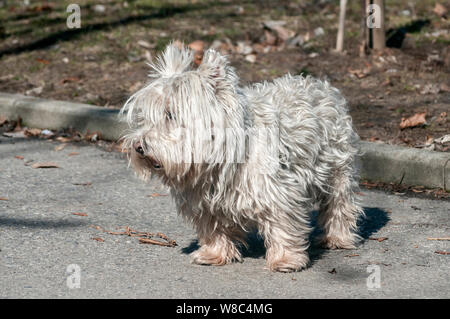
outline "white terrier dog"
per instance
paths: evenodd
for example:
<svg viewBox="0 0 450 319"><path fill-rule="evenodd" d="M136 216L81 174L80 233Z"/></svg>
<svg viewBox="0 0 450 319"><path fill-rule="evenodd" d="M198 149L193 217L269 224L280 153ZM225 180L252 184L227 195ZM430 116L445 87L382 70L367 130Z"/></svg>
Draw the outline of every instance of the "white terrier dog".
<svg viewBox="0 0 450 319"><path fill-rule="evenodd" d="M242 260L238 244L245 244L246 234L251 229L257 229L265 240L267 265L270 270L286 272L304 269L310 261L307 252L310 229L309 213L317 202L320 206L317 225L324 231L318 242L330 249L353 248L360 237L356 234L357 220L363 211L355 200L356 180L354 176L354 157L357 152L355 144L358 138L352 127L351 118L348 114L345 100L340 93L326 82L307 77L288 75L268 83L257 84L244 88L238 87L238 78L225 57L213 50L206 51L201 63L196 67L193 62L193 51L169 45L153 67L150 83L132 96L121 110L130 125L130 133L124 137L124 144L128 151L131 164L144 180L155 174L170 188L179 213L195 227L201 247L190 255L192 262L197 264L220 265Z"/></svg>

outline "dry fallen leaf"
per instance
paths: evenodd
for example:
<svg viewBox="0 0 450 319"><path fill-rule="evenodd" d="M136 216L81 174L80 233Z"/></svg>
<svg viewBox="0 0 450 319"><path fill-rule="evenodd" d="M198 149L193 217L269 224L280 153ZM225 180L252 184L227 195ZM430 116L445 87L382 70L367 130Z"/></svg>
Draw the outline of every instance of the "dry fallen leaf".
<svg viewBox="0 0 450 319"><path fill-rule="evenodd" d="M265 21L264 23L263 21L263 26L267 29L268 29L276 33L277 37L284 42L285 41L294 36L295 36L295 32L284 27L282 26L286 24L286 22L284 21Z"/></svg>
<svg viewBox="0 0 450 319"><path fill-rule="evenodd" d="M152 61L153 59L151 54L149 50L145 50L144 55L144 56L148 63L152 63Z"/></svg>
<svg viewBox="0 0 450 319"><path fill-rule="evenodd" d="M426 84L420 91L419 93L422 95L433 94L438 94L440 90L440 89L439 85L435 84Z"/></svg>
<svg viewBox="0 0 450 319"><path fill-rule="evenodd" d="M33 168L58 168L60 167L56 164L52 162L44 162L40 163L36 163L30 166Z"/></svg>
<svg viewBox="0 0 450 319"><path fill-rule="evenodd" d="M49 3L45 3L43 4L34 6L34 7L27 8L27 11L42 12L46 11L47 12L52 11L54 5Z"/></svg>
<svg viewBox="0 0 450 319"><path fill-rule="evenodd" d="M436 252L435 250L435 253L443 255L450 255L450 252L442 251L437 250Z"/></svg>
<svg viewBox="0 0 450 319"><path fill-rule="evenodd" d="M348 71L350 74L354 75L358 78L361 79L369 75L371 71L371 67L369 66L365 67L367 68L361 69L355 69L349 68Z"/></svg>
<svg viewBox="0 0 450 319"><path fill-rule="evenodd" d="M12 132L5 132L1 135L8 137L15 138L24 138L28 137L24 134L24 131L14 131Z"/></svg>
<svg viewBox="0 0 450 319"><path fill-rule="evenodd" d="M376 183L372 183L364 181L365 182L361 182L361 186L362 185L369 188L372 187L376 187L380 185Z"/></svg>
<svg viewBox="0 0 450 319"><path fill-rule="evenodd" d="M91 132L87 131L87 133L83 136L84 140L94 142L99 141L97 140L101 139L101 133L97 131Z"/></svg>
<svg viewBox="0 0 450 319"><path fill-rule="evenodd" d="M343 256L345 257L352 257L361 256L358 254L349 254L347 255Z"/></svg>
<svg viewBox="0 0 450 319"><path fill-rule="evenodd" d="M61 145L57 145L54 149L55 151L59 151L63 150L66 146L66 144L59 144Z"/></svg>
<svg viewBox="0 0 450 319"><path fill-rule="evenodd" d="M194 41L193 43L189 44L189 46L194 52L194 61L193 61L196 66L200 66L200 65L202 62L204 54L204 46L203 41Z"/></svg>
<svg viewBox="0 0 450 319"><path fill-rule="evenodd" d="M77 77L67 77L69 78L65 78L61 80L61 84L71 83L71 82L73 83L81 81L81 79Z"/></svg>
<svg viewBox="0 0 450 319"><path fill-rule="evenodd" d="M71 138L63 137L59 136L61 137L57 137L56 140L63 143L71 142L72 140Z"/></svg>
<svg viewBox="0 0 450 319"><path fill-rule="evenodd" d="M384 241L388 239L387 237L378 237L380 238L373 237L369 237L369 240L375 240L379 242L380 242Z"/></svg>
<svg viewBox="0 0 450 319"><path fill-rule="evenodd" d="M189 48L197 52L199 51L203 51L205 46L204 42L200 40L195 40L197 41L191 42L188 46Z"/></svg>
<svg viewBox="0 0 450 319"><path fill-rule="evenodd" d="M121 145L113 145L112 147L112 151L113 151L121 153L128 153L128 150Z"/></svg>
<svg viewBox="0 0 450 319"><path fill-rule="evenodd" d="M400 125L400 129L410 128L420 126L422 126L426 124L426 112L422 112L424 113L417 113L414 115L406 119L404 118L402 118Z"/></svg>
<svg viewBox="0 0 450 319"><path fill-rule="evenodd" d="M450 241L450 237L437 237L435 238L427 238L427 240L431 240L442 241Z"/></svg>
<svg viewBox="0 0 450 319"><path fill-rule="evenodd" d="M254 54L250 54L246 56L245 55L245 60L251 63L255 63L256 62L257 56Z"/></svg>
<svg viewBox="0 0 450 319"><path fill-rule="evenodd" d="M168 196L168 194L153 193L151 194L146 196L149 197L155 197Z"/></svg>
<svg viewBox="0 0 450 319"><path fill-rule="evenodd" d="M441 144L445 144L450 142L450 134L446 134L448 135L445 135L435 140L435 142Z"/></svg>
<svg viewBox="0 0 450 319"><path fill-rule="evenodd" d="M46 65L50 63L50 61L44 59L38 58L36 58L37 63L38 62Z"/></svg>
<svg viewBox="0 0 450 319"><path fill-rule="evenodd" d="M283 41L285 41L295 36L295 32L289 29L285 28L281 26L277 26L273 28L276 32L278 37Z"/></svg>
<svg viewBox="0 0 450 319"><path fill-rule="evenodd" d="M105 240L99 237L94 237L90 239L95 240L99 242L104 242Z"/></svg>
<svg viewBox="0 0 450 319"><path fill-rule="evenodd" d="M4 197L0 197L0 200L7 201L10 199Z"/></svg>
<svg viewBox="0 0 450 319"><path fill-rule="evenodd" d="M79 155L79 153L77 152L72 152L68 154L68 156L72 156Z"/></svg>
<svg viewBox="0 0 450 319"><path fill-rule="evenodd" d="M23 156L17 155L16 154L15 158L21 160L25 159L24 158Z"/></svg>
<svg viewBox="0 0 450 319"><path fill-rule="evenodd" d="M264 44L269 45L275 45L276 43L277 38L271 32L267 30L264 31L265 40Z"/></svg>
<svg viewBox="0 0 450 319"><path fill-rule="evenodd" d="M84 217L89 215L85 213L81 213L77 212L78 213L72 213L72 215L80 216L84 216Z"/></svg>
<svg viewBox="0 0 450 319"><path fill-rule="evenodd" d="M1 126L7 122L7 121L6 117L5 117L1 115L0 116L0 126Z"/></svg>
<svg viewBox="0 0 450 319"><path fill-rule="evenodd" d="M447 13L447 9L442 4L438 3L437 2L433 10L433 11L436 15L440 17L444 17Z"/></svg>
<svg viewBox="0 0 450 319"><path fill-rule="evenodd" d="M39 136L41 133L41 129L35 128L31 128L33 129L26 129L24 130L24 134L27 136Z"/></svg>
<svg viewBox="0 0 450 319"><path fill-rule="evenodd" d="M152 44L144 40L140 40L136 43L140 46L146 49L154 49L156 46L156 44Z"/></svg>

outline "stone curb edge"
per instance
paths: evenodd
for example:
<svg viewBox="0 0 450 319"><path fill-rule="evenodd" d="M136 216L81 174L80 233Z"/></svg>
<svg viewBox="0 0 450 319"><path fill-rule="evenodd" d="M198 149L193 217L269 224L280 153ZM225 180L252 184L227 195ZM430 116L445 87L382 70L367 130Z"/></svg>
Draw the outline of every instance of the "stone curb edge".
<svg viewBox="0 0 450 319"><path fill-rule="evenodd" d="M117 109L111 109L78 103L49 100L15 94L0 93L0 114L9 119L16 119L20 116L25 126L36 128L58 129L71 127L81 132L100 132L103 139L116 141L128 127L126 123L119 121ZM419 185L432 188L444 188L450 192L450 153L437 152L361 141L360 146L361 151L360 172L361 178L372 181L410 185Z"/></svg>

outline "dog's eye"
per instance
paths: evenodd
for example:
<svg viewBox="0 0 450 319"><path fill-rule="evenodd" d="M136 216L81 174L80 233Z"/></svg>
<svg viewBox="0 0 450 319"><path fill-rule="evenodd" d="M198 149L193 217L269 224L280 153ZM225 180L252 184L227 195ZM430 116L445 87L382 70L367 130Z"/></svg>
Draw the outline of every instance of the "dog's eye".
<svg viewBox="0 0 450 319"><path fill-rule="evenodd" d="M172 120L173 118L172 113L170 111L166 111L166 115L167 119Z"/></svg>

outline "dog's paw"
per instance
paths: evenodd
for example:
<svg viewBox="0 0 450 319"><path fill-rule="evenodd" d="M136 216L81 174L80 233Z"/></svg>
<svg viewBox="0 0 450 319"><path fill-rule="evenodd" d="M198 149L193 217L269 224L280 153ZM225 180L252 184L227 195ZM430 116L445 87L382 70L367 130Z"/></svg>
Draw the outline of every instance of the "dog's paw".
<svg viewBox="0 0 450 319"><path fill-rule="evenodd" d="M295 255L286 255L282 258L278 259L267 259L267 266L271 271L284 272L296 272L301 270L307 268L309 261L309 257L305 254L299 254Z"/></svg>
<svg viewBox="0 0 450 319"><path fill-rule="evenodd" d="M355 243L355 238L351 237L347 237L325 236L321 236L323 237L319 237L316 241L316 244L321 247L329 249L354 249L356 248Z"/></svg>
<svg viewBox="0 0 450 319"><path fill-rule="evenodd" d="M241 261L242 259L239 253L236 249L213 249L207 246L203 246L198 250L192 253L191 253L190 257L191 263L202 265L209 265L220 266L228 264L234 261Z"/></svg>

